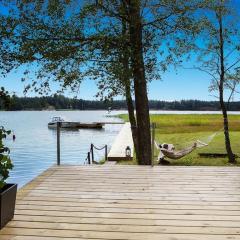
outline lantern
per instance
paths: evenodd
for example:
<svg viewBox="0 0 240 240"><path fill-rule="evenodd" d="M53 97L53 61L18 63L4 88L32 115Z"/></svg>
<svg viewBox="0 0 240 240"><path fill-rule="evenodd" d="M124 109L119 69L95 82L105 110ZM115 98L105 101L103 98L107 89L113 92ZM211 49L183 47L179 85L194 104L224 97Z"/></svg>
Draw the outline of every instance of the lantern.
<svg viewBox="0 0 240 240"><path fill-rule="evenodd" d="M130 158L131 156L131 149L128 145L125 150L125 153L126 157Z"/></svg>

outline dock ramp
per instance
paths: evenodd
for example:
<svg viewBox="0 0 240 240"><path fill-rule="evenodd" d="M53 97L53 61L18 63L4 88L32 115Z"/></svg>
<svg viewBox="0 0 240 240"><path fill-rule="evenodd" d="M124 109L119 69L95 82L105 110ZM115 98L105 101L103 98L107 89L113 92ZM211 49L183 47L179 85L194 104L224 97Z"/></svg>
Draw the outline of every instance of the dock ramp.
<svg viewBox="0 0 240 240"><path fill-rule="evenodd" d="M125 123L117 136L114 141L110 151L108 155L108 159L109 161L126 160L132 159L133 157L134 148L132 136L130 123L128 122L126 123ZM129 146L131 150L131 157L126 157L126 150L127 146Z"/></svg>

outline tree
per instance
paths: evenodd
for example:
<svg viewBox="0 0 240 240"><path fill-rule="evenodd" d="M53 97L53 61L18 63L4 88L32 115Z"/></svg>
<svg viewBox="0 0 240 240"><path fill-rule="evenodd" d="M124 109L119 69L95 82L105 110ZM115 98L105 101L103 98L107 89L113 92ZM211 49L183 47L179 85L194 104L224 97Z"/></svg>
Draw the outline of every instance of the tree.
<svg viewBox="0 0 240 240"><path fill-rule="evenodd" d="M158 2L150 0L140 1L117 0L113 1L107 0L97 1L88 1L84 6L76 0L64 1L45 1L35 0L33 1L13 1L18 9L12 17L17 26L14 32L15 56L19 64L34 64L36 71L36 79L26 86L26 89L32 88L41 93L48 93L51 86L51 81L57 81L61 86L60 90L69 87L73 90L78 90L82 80L88 76L88 69L92 67L92 63L96 61L95 57L104 45L108 52L117 58L128 60L128 64L122 64L122 73L127 66L131 73L130 78L124 80L124 93L130 100L129 86L133 85L136 109L136 133L138 142L139 164L151 164L151 156L150 125L147 86L148 74L158 66L165 72L168 64L172 63L174 54L182 54L181 47L182 36L181 31L189 26L190 17L198 1L187 2L182 0L177 1L167 0ZM83 17L83 11L87 12L95 10L95 21L90 24ZM110 28L116 28L120 33L123 25L126 25L126 33L119 36L127 35L127 41L113 33ZM125 46L130 54L128 58L120 58L123 52L119 53L119 46ZM155 61L160 57L161 61ZM25 74L29 73L28 69ZM174 35L174 39L170 38Z"/></svg>
<svg viewBox="0 0 240 240"><path fill-rule="evenodd" d="M133 73L135 96L136 111L137 123L137 128L138 142L139 154L140 158L139 160L141 164L151 164L151 143L150 124L149 109L147 91L147 84L145 74L145 67L143 53L143 36L142 21L140 13L141 9L140 5L140 1L133 1L129 0L131 1L127 1L129 13L130 42L131 50L131 60Z"/></svg>
<svg viewBox="0 0 240 240"><path fill-rule="evenodd" d="M179 36L174 40L170 39L171 34L180 33L180 29L185 29L189 18L188 14L192 11L195 3L189 5L183 2L177 3L170 1L166 1L162 4L155 3L154 1L145 1L145 5L140 1L117 1L113 2L105 1L97 1L97 14L95 13L93 18L94 26L94 34L100 34L104 33L104 35L115 39L119 36L118 44L114 45L104 45L103 52L98 60L101 64L101 68L97 68L106 71L108 76L110 71L116 79L101 80L100 87L101 93L105 90L110 91L110 96L117 94L122 91L122 88L128 104L129 117L132 127L132 131L135 147L138 146L137 156L140 164L151 164L151 158L150 131L149 110L147 92L147 80L161 78L157 73L161 70L165 71L168 64L173 63L173 55L178 53L177 48L171 47L168 41L179 46L181 43L181 37ZM133 107L131 96L131 82L133 82L134 87L136 111L136 121L134 116ZM162 44L169 44L167 53L160 50ZM110 57L115 49L115 55L119 56L119 61ZM101 59L107 56L107 60L103 65ZM159 62L159 54L162 58ZM144 16L146 10L148 14ZM99 47L97 51L99 57ZM105 54L107 49L109 54ZM182 49L180 46L178 50ZM163 57L164 54L168 55Z"/></svg>
<svg viewBox="0 0 240 240"><path fill-rule="evenodd" d="M15 61L10 57L14 49L14 46L11 46L12 44L10 36L12 37L15 24L15 21L6 16L3 16L0 12L0 76L3 77L17 65L17 61ZM9 156L10 151L8 147L6 147L4 143L4 139L12 132L5 129L4 126L0 126L0 192L7 182L5 182L9 175L9 171L14 167ZM9 92L2 87L0 87L0 106L4 109L8 109L10 105L10 97Z"/></svg>
<svg viewBox="0 0 240 240"><path fill-rule="evenodd" d="M220 105L223 117L224 134L226 150L228 155L229 163L236 163L235 156L232 151L229 133L229 125L227 109L229 104L225 103L230 101L235 91L238 82L236 76L236 70L240 63L239 51L240 51L239 39L237 36L239 33L238 28L240 27L235 23L236 20L232 10L231 1L219 0L207 2L207 7L203 8L204 13L201 13L205 16L202 19L203 27L199 38L197 38L196 45L196 49L199 54L198 61L202 64L196 68L209 74L212 79L212 83L210 87L210 91L217 91ZM228 100L224 101L224 96L225 98L228 92L229 94Z"/></svg>

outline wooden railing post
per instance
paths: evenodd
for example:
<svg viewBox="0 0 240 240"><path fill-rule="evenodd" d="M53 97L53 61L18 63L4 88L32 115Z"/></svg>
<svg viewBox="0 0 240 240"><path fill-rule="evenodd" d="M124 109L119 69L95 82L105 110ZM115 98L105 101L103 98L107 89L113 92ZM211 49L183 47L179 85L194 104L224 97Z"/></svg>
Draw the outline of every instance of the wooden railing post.
<svg viewBox="0 0 240 240"><path fill-rule="evenodd" d="M92 162L94 162L94 148L92 147L94 147L92 143L91 146L90 150L92 158Z"/></svg>
<svg viewBox="0 0 240 240"><path fill-rule="evenodd" d="M107 154L108 148L107 150L107 145L105 145L105 161L107 161Z"/></svg>
<svg viewBox="0 0 240 240"><path fill-rule="evenodd" d="M154 147L155 135L155 131L156 123L153 122L152 125L152 132L151 137L152 137L151 141L152 149L152 154L151 165L154 166Z"/></svg>
<svg viewBox="0 0 240 240"><path fill-rule="evenodd" d="M60 165L60 134L61 122L57 122L57 165Z"/></svg>
<svg viewBox="0 0 240 240"><path fill-rule="evenodd" d="M91 160L90 153L89 151L87 156L88 162L89 166L91 164Z"/></svg>

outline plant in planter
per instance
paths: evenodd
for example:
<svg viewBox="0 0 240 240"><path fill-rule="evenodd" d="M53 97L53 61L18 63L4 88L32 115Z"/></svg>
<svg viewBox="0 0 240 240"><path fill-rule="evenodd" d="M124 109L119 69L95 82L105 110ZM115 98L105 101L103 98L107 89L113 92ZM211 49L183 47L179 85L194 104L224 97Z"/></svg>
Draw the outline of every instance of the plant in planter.
<svg viewBox="0 0 240 240"><path fill-rule="evenodd" d="M0 127L0 229L2 229L7 223L9 221L13 218L14 214L16 197L17 188L17 184L8 184L7 185L6 180L9 176L9 172L13 167L13 165L9 156L9 152L10 152L9 148L5 147L3 141L11 132L4 129L4 127Z"/></svg>
<svg viewBox="0 0 240 240"><path fill-rule="evenodd" d="M5 146L4 145L3 140L12 132L10 131L5 130L3 126L0 126L0 229L4 227L8 221L12 219L14 215L16 196L17 189L17 185L15 184L8 184L7 185L6 180L9 176L9 172L13 167L13 165L9 156L10 150ZM7 91L2 87L0 89L0 104L7 109L9 107L10 103L10 97Z"/></svg>

